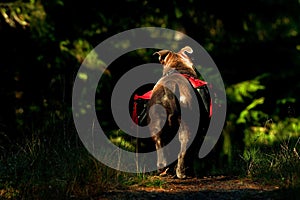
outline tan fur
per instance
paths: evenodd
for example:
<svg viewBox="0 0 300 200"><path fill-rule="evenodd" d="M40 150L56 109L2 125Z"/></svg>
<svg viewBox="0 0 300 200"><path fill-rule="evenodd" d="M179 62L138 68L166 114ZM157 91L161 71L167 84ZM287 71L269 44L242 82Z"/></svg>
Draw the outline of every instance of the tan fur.
<svg viewBox="0 0 300 200"><path fill-rule="evenodd" d="M151 124L150 129L151 133L156 145L157 155L157 167L162 169L166 167L166 158L165 153L161 149L166 143L163 138L168 138L168 135L175 135L177 130L179 133L180 151L178 155L178 159L176 171L177 178L185 178L185 165L184 160L187 149L186 147L189 140L190 135L188 123L181 119L179 110L185 108L191 111L193 110L192 99L192 95L193 91L189 84L188 80L179 73L183 73L196 78L197 76L190 58L185 54L194 52L191 47L186 46L176 53L168 50L162 50L155 53L159 55L159 60L163 67L163 76L156 84L153 90L152 96L149 102L149 108L153 105L158 104L164 107L167 112L164 114L160 112L155 108L151 109L149 114L151 119L156 122ZM180 103L183 108L179 108L174 93L178 93ZM167 120L166 126L162 125L162 118ZM176 70L176 73L170 73L172 70ZM175 127L179 127L179 123L181 125L178 131Z"/></svg>

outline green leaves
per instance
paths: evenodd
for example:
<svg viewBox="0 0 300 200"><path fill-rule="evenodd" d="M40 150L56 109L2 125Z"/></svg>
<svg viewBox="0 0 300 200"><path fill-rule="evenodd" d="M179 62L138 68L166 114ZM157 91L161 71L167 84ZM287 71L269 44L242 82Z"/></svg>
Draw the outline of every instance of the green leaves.
<svg viewBox="0 0 300 200"><path fill-rule="evenodd" d="M255 99L241 112L238 119L237 118L237 123L246 123L247 121L251 121L251 120L256 122L260 120L262 117L266 117L267 115L261 111L257 110L253 110L256 106L264 103L265 98L264 97L260 97L262 98Z"/></svg>
<svg viewBox="0 0 300 200"><path fill-rule="evenodd" d="M38 20L44 20L46 15L43 5L39 2L34 2L36 1L32 0L29 2L24 2L20 1L5 3L1 3L0 6L0 11L7 24L12 27L15 28L20 25L23 29L29 26L33 23Z"/></svg>
<svg viewBox="0 0 300 200"><path fill-rule="evenodd" d="M253 93L257 92L259 90L264 90L265 88L265 86L261 85L259 80L257 79L253 79L255 80L250 80L241 82L233 85L227 88L226 91L227 94L229 99L233 102L239 102L243 103L244 102L246 98L251 98L253 97Z"/></svg>

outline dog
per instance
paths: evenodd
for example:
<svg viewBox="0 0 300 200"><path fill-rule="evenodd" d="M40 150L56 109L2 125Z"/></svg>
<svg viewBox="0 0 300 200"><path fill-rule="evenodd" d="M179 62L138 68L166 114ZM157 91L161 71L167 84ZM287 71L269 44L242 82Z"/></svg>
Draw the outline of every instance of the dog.
<svg viewBox="0 0 300 200"><path fill-rule="evenodd" d="M169 50L162 50L154 53L154 55L158 55L158 59L163 67L162 77L158 81L153 88L151 97L148 103L148 122L151 136L155 144L157 155L157 167L161 175L166 173L167 167L167 154L172 152L165 152L163 147L167 145L170 141L174 139L178 140L180 149L177 156L177 165L174 170L178 179L182 179L187 177L185 169L193 167L188 165L188 160L191 161L197 154L197 147L201 145L200 138L204 137L209 120L209 116L208 112L204 112L205 109L202 103L197 102L201 99L199 94L196 95L198 99L193 99L195 90L191 85L191 79L200 81L197 73L190 58L186 53L193 54L193 48L186 46L176 53ZM183 119L181 115L183 111L188 112L194 112L197 105L201 113L202 112L206 113L200 117L202 125L198 128L199 132L195 138L190 148L193 148L187 156L188 151L187 147L190 141L191 135L197 133L192 133L190 128L191 124L196 122ZM164 108L165 112L161 112L161 106ZM174 138L177 133L178 133L178 138ZM205 86L206 82L201 81Z"/></svg>

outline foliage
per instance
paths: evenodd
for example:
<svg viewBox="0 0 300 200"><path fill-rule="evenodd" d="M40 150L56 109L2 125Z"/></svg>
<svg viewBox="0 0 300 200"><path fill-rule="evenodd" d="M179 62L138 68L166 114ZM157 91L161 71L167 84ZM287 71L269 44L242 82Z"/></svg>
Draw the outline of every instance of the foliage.
<svg viewBox="0 0 300 200"><path fill-rule="evenodd" d="M41 21L44 21L46 14L42 4L39 2L35 2L35 0L31 0L30 2L24 2L20 1L4 3L1 3L1 12L2 16L7 24L12 27L16 29L17 25L22 27L23 28L33 25L33 26L38 25L34 23L37 23Z"/></svg>
<svg viewBox="0 0 300 200"><path fill-rule="evenodd" d="M266 122L264 126L253 126L248 128L250 129L245 130L245 137L244 141L246 146L250 146L255 143L259 143L258 144L270 146L279 141L287 141L291 138L296 138L300 136L300 130L299 132L300 123L300 119L298 118L290 118L277 122L275 122L271 119L267 121Z"/></svg>

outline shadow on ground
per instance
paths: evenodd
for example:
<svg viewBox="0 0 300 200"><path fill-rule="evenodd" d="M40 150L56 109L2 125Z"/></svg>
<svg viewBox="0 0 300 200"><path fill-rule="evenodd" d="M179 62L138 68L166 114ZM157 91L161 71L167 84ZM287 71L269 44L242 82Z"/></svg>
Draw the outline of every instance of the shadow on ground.
<svg viewBox="0 0 300 200"><path fill-rule="evenodd" d="M161 200L192 200L196 199L207 200L213 199L224 200L241 200L256 199L263 200L300 199L300 190L296 189L281 189L275 185L267 185L256 182L249 179L227 178L229 177L220 176L222 177L217 177L198 179L189 179L183 180L166 178L164 179L165 183L163 187L143 187L138 185L129 187L129 188L122 190L112 190L103 193L95 199L104 200L109 200L113 199L126 200L146 200L150 199Z"/></svg>

